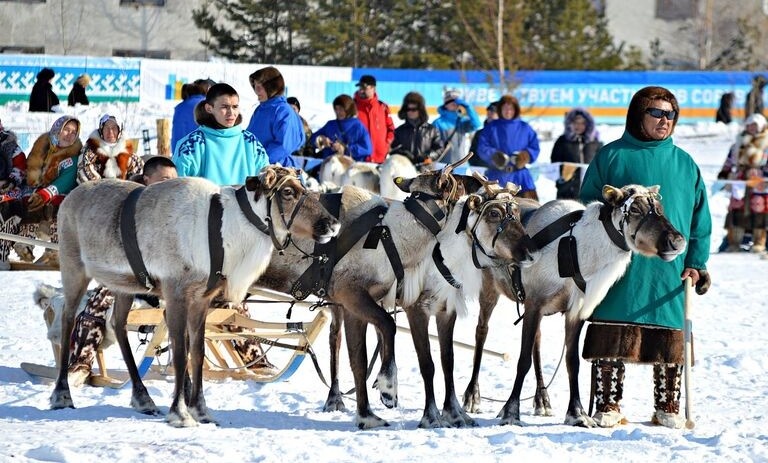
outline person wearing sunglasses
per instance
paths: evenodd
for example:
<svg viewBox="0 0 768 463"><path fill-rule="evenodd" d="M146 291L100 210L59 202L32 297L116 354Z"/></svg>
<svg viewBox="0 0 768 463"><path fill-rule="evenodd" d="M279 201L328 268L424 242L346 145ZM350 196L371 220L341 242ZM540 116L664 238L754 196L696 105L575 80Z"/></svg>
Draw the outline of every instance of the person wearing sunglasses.
<svg viewBox="0 0 768 463"><path fill-rule="evenodd" d="M410 92L405 95L402 105L397 114L404 123L395 129L390 154L399 154L405 156L415 165L429 163L439 160L443 151L443 143L437 128L429 122L424 97L417 92Z"/></svg>
<svg viewBox="0 0 768 463"><path fill-rule="evenodd" d="M679 118L679 104L673 93L663 87L651 86L640 90L632 97L627 113L625 130L621 138L604 146L588 166L579 197L585 203L602 199L603 185L623 186L631 184L658 185L665 214L671 222L687 239L687 247L683 253L670 262L634 255L622 278L615 283L591 316L584 340L583 357L592 361L592 378L596 401L596 412L593 418L599 427L613 427L626 422L620 407L623 391L625 363L653 364L654 392L654 410L651 419L654 424L681 429L686 421L679 413L684 344L684 278L691 277L698 295L705 294L712 282L706 268L710 248L711 222L705 182L695 161L689 154L674 144L671 137Z"/></svg>

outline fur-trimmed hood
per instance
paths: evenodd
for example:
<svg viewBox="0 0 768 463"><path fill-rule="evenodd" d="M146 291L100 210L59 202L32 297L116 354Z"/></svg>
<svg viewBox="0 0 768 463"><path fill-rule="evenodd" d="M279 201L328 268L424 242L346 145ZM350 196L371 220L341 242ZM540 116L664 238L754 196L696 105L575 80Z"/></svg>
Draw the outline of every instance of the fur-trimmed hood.
<svg viewBox="0 0 768 463"><path fill-rule="evenodd" d="M737 162L739 166L756 168L765 165L765 154L768 149L768 127L763 126L762 130L753 135L745 131L740 136Z"/></svg>
<svg viewBox="0 0 768 463"><path fill-rule="evenodd" d="M82 143L79 138L80 120L68 115L61 117L54 122L50 131L37 138L32 147L27 159L27 182L29 186L34 187L46 186L59 176L58 165L62 160L78 156L82 147ZM78 136L73 144L65 148L58 147L59 135L63 127L70 121L76 121L78 129Z"/></svg>
<svg viewBox="0 0 768 463"><path fill-rule="evenodd" d="M577 138L571 127L571 123L579 116L583 117L586 121L586 127L584 133L584 142L591 142L597 140L599 135L596 129L594 119L590 113L584 108L575 108L566 113L564 120L564 134L567 140L573 141Z"/></svg>
<svg viewBox="0 0 768 463"><path fill-rule="evenodd" d="M115 178L126 179L142 167L140 160L135 154L134 141L121 137L114 143L110 143L103 139L97 129L89 135L78 166L78 183L103 178Z"/></svg>
<svg viewBox="0 0 768 463"><path fill-rule="evenodd" d="M118 154L123 153L134 154L134 146L132 141L121 137L116 143L110 144L101 137L98 130L94 130L89 136L86 142L86 148L98 155L110 158L115 158Z"/></svg>

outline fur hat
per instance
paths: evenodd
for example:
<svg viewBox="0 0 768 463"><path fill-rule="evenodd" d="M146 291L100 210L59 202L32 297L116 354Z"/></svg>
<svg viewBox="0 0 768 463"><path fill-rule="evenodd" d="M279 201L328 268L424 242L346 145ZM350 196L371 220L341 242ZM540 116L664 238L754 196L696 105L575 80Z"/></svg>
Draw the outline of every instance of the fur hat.
<svg viewBox="0 0 768 463"><path fill-rule="evenodd" d="M274 66L269 66L252 73L249 78L252 87L256 83L258 83L263 87L267 94L268 98L283 94L285 90L285 83L282 75Z"/></svg>
<svg viewBox="0 0 768 463"><path fill-rule="evenodd" d="M91 79L89 75L87 74L81 74L76 80L77 83L83 87L87 87L90 83Z"/></svg>
<svg viewBox="0 0 768 463"><path fill-rule="evenodd" d="M49 68L43 68L43 69L39 71L36 77L38 81L50 81L55 76L55 72L53 69Z"/></svg>
<svg viewBox="0 0 768 463"><path fill-rule="evenodd" d="M745 127L753 123L757 125L757 133L762 132L766 127L767 123L766 118L762 115L758 113L752 113L745 121Z"/></svg>
<svg viewBox="0 0 768 463"><path fill-rule="evenodd" d="M356 85L358 87L368 86L372 86L374 87L378 84L374 76L370 75L363 75L361 77Z"/></svg>
<svg viewBox="0 0 768 463"><path fill-rule="evenodd" d="M456 90L451 89L445 91L443 97L444 104L448 104L448 103L452 102L461 97L460 93Z"/></svg>

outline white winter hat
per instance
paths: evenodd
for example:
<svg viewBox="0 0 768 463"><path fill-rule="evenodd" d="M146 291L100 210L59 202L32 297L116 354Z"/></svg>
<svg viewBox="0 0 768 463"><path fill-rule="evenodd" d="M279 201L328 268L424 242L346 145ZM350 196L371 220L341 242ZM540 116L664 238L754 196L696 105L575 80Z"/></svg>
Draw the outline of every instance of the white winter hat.
<svg viewBox="0 0 768 463"><path fill-rule="evenodd" d="M757 124L757 132L762 132L765 128L768 123L763 115L758 113L752 113L745 121L745 127L751 124Z"/></svg>

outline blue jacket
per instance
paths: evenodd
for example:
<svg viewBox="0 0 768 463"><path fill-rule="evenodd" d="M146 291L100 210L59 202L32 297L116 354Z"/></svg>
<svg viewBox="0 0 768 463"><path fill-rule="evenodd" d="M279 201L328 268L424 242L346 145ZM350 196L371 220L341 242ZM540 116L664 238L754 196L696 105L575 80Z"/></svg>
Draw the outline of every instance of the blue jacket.
<svg viewBox="0 0 768 463"><path fill-rule="evenodd" d="M313 147L318 136L322 135L327 137L333 141L339 140L346 146L346 150L345 154L352 157L355 161L364 161L373 151L372 143L368 131L361 121L355 117L340 120L336 119L328 121L325 125L313 134L310 140ZM322 157L325 158L334 154L333 148L327 147L320 151Z"/></svg>
<svg viewBox="0 0 768 463"><path fill-rule="evenodd" d="M300 168L301 164L295 160L291 154L302 148L306 140L302 123L300 117L287 102L284 96L280 95L271 98L261 103L255 110L248 126L247 130L256 136L266 150L270 164L280 164L284 167L293 167Z"/></svg>
<svg viewBox="0 0 768 463"><path fill-rule="evenodd" d="M442 105L437 108L440 115L432 124L439 130L444 146L450 141L451 145L443 159L448 162L454 162L459 160L465 156L468 152L470 141L467 136L482 127L482 123L477 113L472 106L460 99L455 102L466 111L466 115L460 115L458 111L449 111Z"/></svg>
<svg viewBox="0 0 768 463"><path fill-rule="evenodd" d="M232 185L245 183L246 177L257 175L268 162L268 158L263 146L254 135L238 126L224 129L216 129L206 126L201 126L180 140L172 159L176 165L179 176L189 176L202 177L221 185Z"/></svg>
<svg viewBox="0 0 768 463"><path fill-rule="evenodd" d="M198 124L195 120L194 114L196 105L201 101L205 99L205 95L191 95L188 99L181 102L175 106L172 122L171 147L171 151L175 153L177 143L185 136L197 128Z"/></svg>
<svg viewBox="0 0 768 463"><path fill-rule="evenodd" d="M524 150L530 154L530 164L537 160L540 150L536 132L525 122L516 117L515 119L498 119L489 123L479 135L477 155L490 166L484 173L489 180L498 180L501 186L508 182L513 182L521 187L521 192L535 190L534 179L527 168L506 172L493 167L492 157L495 152L500 151L511 156L514 152ZM514 165L511 161L510 166Z"/></svg>

